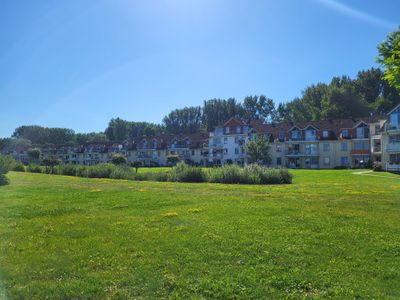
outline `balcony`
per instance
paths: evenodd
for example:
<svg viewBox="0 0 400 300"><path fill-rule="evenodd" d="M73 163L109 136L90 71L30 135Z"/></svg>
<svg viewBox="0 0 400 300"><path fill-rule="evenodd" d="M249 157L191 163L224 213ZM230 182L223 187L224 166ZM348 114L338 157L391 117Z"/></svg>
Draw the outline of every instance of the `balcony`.
<svg viewBox="0 0 400 300"><path fill-rule="evenodd" d="M387 146L387 152L400 152L400 141L395 141L397 142L389 142L389 144Z"/></svg>
<svg viewBox="0 0 400 300"><path fill-rule="evenodd" d="M368 155L370 154L370 150L351 150L351 155Z"/></svg>
<svg viewBox="0 0 400 300"><path fill-rule="evenodd" d="M400 172L400 162L398 163L387 163L386 166L386 171L396 172Z"/></svg>
<svg viewBox="0 0 400 300"><path fill-rule="evenodd" d="M388 123L386 124L385 125L385 131L390 133L391 132L397 133L400 132L400 124L394 124Z"/></svg>

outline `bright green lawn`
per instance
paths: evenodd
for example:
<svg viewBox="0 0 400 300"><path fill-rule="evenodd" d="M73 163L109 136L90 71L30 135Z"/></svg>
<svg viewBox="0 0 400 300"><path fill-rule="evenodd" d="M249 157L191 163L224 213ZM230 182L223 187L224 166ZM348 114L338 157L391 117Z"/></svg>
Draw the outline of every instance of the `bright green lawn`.
<svg viewBox="0 0 400 300"><path fill-rule="evenodd" d="M330 297L339 299L368 298L400 298L400 176L393 175L389 178L354 175L348 170L335 171L293 171L295 178L293 185L267 186L136 182L56 176L26 173L10 173L11 185L0 188L0 300L7 293L10 299L110 298L189 298L193 296L208 298L323 298Z"/></svg>

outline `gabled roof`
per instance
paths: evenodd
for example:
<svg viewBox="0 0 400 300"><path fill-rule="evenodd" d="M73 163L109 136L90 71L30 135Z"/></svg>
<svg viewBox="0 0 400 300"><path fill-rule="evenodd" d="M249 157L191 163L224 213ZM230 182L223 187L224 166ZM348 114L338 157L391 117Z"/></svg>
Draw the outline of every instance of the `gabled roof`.
<svg viewBox="0 0 400 300"><path fill-rule="evenodd" d="M225 122L223 126L225 127L240 126L246 125L246 123L242 120L238 118L234 117L232 117L227 121Z"/></svg>

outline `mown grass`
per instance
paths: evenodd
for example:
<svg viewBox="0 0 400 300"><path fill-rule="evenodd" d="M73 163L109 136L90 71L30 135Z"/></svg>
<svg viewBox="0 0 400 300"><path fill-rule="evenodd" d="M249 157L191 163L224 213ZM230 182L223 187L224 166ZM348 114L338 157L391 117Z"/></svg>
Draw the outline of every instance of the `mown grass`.
<svg viewBox="0 0 400 300"><path fill-rule="evenodd" d="M388 178L354 175L349 170L311 171L292 171L295 175L293 185L255 186L249 185L195 184L160 182L135 182L122 180L94 179L26 173L8 173L12 184L0 188L0 297L36 299L93 298L243 298L335 298L339 299L368 298L400 298L400 176L392 175Z"/></svg>

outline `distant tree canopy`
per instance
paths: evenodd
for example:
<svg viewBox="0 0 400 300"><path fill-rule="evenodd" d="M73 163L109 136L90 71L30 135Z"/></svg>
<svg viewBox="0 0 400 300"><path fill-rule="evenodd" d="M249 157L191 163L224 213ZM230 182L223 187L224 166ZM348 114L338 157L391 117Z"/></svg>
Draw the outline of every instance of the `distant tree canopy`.
<svg viewBox="0 0 400 300"><path fill-rule="evenodd" d="M145 136L149 136L156 135L163 132L163 126L155 124L146 122L134 122L128 121L118 118L115 119L111 119L105 131L106 136L110 141L121 142L127 139L145 135Z"/></svg>
<svg viewBox="0 0 400 300"><path fill-rule="evenodd" d="M388 81L391 86L397 89L398 92L400 92L400 26L396 31L389 33L386 40L378 46L379 54L377 61L382 64L385 68L384 78Z"/></svg>
<svg viewBox="0 0 400 300"><path fill-rule="evenodd" d="M178 109L171 111L168 115L164 117L163 122L166 132L171 133L193 133L200 132L202 127L202 110L200 106L196 107L186 107L182 109Z"/></svg>
<svg viewBox="0 0 400 300"><path fill-rule="evenodd" d="M386 113L395 106L400 103L400 95L383 77L383 72L379 69L373 68L368 70L360 71L355 79L351 79L346 76L338 77L334 77L329 84L320 83L308 87L304 90L301 98L296 98L292 101L277 106L273 120L274 122L291 121L311 121L325 119L355 117L362 117L370 115L381 115Z"/></svg>
<svg viewBox="0 0 400 300"><path fill-rule="evenodd" d="M30 140L34 144L65 144L69 142L73 142L75 137L75 133L72 129L62 128L51 128L43 127L35 125L31 125L29 126L23 126L16 128L12 136L13 137L18 139L22 138Z"/></svg>

